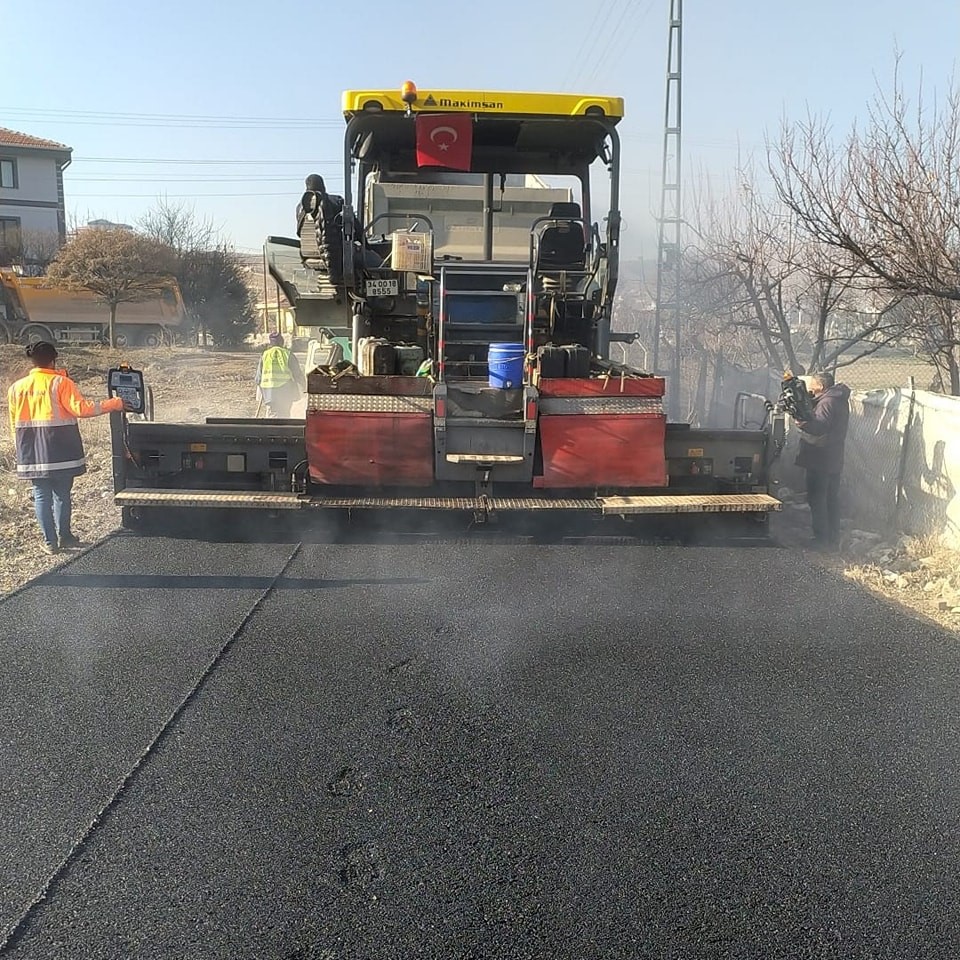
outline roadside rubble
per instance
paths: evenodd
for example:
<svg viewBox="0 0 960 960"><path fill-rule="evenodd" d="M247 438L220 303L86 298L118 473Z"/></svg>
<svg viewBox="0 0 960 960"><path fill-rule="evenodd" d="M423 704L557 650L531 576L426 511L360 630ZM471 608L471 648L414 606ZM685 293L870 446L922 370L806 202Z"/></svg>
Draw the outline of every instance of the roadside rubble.
<svg viewBox="0 0 960 960"><path fill-rule="evenodd" d="M810 554L816 560L880 595L951 630L960 631L960 555L931 537L917 537L890 531L882 532L863 528L845 520L839 550L832 554ZM780 519L780 540L785 543L796 537L809 537L809 510L803 495L781 485L774 494L784 503Z"/></svg>

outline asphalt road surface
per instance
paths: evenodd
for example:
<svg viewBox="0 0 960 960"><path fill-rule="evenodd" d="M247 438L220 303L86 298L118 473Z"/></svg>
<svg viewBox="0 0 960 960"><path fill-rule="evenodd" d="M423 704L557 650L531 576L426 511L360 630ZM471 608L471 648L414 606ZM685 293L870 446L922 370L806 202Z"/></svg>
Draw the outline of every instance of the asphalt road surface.
<svg viewBox="0 0 960 960"><path fill-rule="evenodd" d="M784 549L407 538L395 543L215 543L118 535L1 603L2 685L0 692L0 955L25 960L192 958L283 960L410 958L956 958L960 953L960 649L955 638L900 614Z"/></svg>

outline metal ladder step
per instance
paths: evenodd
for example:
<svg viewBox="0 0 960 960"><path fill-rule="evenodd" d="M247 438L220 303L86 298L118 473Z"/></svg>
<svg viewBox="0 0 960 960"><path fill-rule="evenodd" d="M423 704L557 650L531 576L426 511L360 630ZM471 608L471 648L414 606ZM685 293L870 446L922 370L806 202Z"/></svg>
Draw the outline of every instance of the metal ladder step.
<svg viewBox="0 0 960 960"><path fill-rule="evenodd" d="M458 427L481 428L504 428L514 430L520 430L525 428L526 424L522 416L518 415L509 419L491 417L469 416L456 415L446 417L446 425L448 430Z"/></svg>
<svg viewBox="0 0 960 960"><path fill-rule="evenodd" d="M455 453L447 453L445 461L456 464L463 463L467 464L471 463L481 465L512 464L525 462L523 455L513 454Z"/></svg>

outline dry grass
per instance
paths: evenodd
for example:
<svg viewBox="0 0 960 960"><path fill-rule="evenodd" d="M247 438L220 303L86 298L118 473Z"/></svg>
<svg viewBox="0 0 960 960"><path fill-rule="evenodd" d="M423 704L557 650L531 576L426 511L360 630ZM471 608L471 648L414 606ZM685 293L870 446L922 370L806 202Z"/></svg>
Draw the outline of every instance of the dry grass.
<svg viewBox="0 0 960 960"><path fill-rule="evenodd" d="M876 540L867 551L848 531L837 554L809 553L810 560L850 580L877 596L923 619L960 634L960 556L932 536L917 537L889 534ZM774 529L779 540L784 544L810 537L809 514L806 509L797 510L789 509L779 515Z"/></svg>
<svg viewBox="0 0 960 960"><path fill-rule="evenodd" d="M846 563L843 575L874 593L889 599L923 617L951 630L960 631L960 577L957 552L948 548L933 537L901 537L889 552L895 554L889 559L884 555L863 561Z"/></svg>

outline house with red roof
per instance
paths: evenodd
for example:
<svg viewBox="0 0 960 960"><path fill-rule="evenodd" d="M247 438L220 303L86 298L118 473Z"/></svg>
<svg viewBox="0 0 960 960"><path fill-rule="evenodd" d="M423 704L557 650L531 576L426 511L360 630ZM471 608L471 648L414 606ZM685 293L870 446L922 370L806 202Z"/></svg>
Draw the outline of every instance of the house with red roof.
<svg viewBox="0 0 960 960"><path fill-rule="evenodd" d="M32 260L31 251L56 249L65 237L66 225L63 178L63 171L71 163L72 147L0 126L0 263Z"/></svg>

